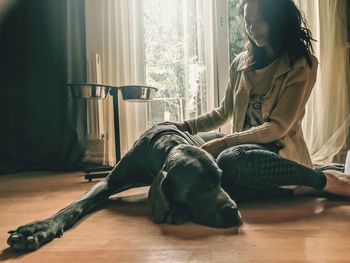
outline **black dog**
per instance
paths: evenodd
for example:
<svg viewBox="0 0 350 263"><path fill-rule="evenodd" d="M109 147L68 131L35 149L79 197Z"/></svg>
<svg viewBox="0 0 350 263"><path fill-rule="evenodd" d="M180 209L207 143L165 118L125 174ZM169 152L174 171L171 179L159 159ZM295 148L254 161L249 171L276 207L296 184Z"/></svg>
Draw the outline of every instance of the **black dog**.
<svg viewBox="0 0 350 263"><path fill-rule="evenodd" d="M44 220L37 221L21 226L15 231L9 231L10 235L7 242L11 247L21 250L34 250L58 236L62 235L63 231L71 227L84 215L103 204L110 195L132 188L150 185L149 198L151 204L153 217L156 223L164 223L178 224L189 220L196 223L219 228L241 225L241 217L236 205L228 195L221 187L221 171L212 156L197 146L212 138L207 136L197 137L182 132L172 125L156 125L141 136L136 142L133 147L122 159L105 179L99 182L80 198L51 217Z"/></svg>

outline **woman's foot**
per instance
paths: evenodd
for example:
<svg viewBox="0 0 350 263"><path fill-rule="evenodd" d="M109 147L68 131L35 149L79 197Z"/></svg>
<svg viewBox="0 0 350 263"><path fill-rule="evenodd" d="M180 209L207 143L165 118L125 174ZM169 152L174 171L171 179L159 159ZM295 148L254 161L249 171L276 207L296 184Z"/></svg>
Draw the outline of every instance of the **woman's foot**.
<svg viewBox="0 0 350 263"><path fill-rule="evenodd" d="M326 170L322 172L325 174L327 181L326 185L323 190L327 192L339 195L344 196L350 197L350 174L346 174L338 171L332 170Z"/></svg>

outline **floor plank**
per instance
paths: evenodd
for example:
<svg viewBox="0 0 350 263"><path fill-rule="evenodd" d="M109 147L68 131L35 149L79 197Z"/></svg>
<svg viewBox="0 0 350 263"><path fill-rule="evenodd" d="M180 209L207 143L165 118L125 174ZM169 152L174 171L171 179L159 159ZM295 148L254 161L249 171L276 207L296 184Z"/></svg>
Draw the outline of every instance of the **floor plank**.
<svg viewBox="0 0 350 263"><path fill-rule="evenodd" d="M35 252L27 254L16 253L6 246L7 231L34 220L41 219L51 215L77 198L94 184L85 181L80 172L66 173L31 172L0 176L0 261L11 262L170 262L350 262L350 201L311 197L302 197L290 199L249 203L239 205L245 223L238 232L233 228L223 230L204 227L189 223L177 226L153 224L150 215L150 208L145 199L147 188L133 189L116 196L102 209L83 218L77 226L64 233L63 238L56 239ZM118 201L118 197L127 198L123 202Z"/></svg>

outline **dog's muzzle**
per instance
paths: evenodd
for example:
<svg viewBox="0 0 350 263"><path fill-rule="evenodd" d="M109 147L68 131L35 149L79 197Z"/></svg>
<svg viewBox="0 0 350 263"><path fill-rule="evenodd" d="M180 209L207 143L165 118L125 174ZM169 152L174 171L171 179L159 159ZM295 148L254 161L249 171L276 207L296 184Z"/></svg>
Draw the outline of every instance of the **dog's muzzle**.
<svg viewBox="0 0 350 263"><path fill-rule="evenodd" d="M202 198L199 196L179 205L171 202L170 198L167 197L167 192L164 188L164 181L166 178L166 174L160 173L156 178L150 188L148 197L151 205L153 219L155 223L165 223L176 224L183 223L189 220L195 223L217 228L226 228L235 226L239 226L242 224L241 215L236 205L223 190L219 186L217 192Z"/></svg>

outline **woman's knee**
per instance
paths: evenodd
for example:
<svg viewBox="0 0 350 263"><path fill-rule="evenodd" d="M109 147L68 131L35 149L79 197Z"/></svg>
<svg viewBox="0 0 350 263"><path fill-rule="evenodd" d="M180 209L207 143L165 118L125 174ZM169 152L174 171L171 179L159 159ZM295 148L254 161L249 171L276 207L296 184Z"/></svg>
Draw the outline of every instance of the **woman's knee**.
<svg viewBox="0 0 350 263"><path fill-rule="evenodd" d="M234 164L244 155L247 149L241 145L237 145L239 146L233 146L228 148L221 152L217 158L217 164L218 164L220 168L226 167Z"/></svg>
<svg viewBox="0 0 350 263"><path fill-rule="evenodd" d="M258 148L254 145L250 145L246 144L244 145L239 145L231 147L225 150L219 155L217 159L217 163L221 170L223 170L223 177L231 179L229 180L234 180L234 178L239 177L247 172L247 169L250 170L252 165L251 162L253 160L251 154Z"/></svg>
<svg viewBox="0 0 350 263"><path fill-rule="evenodd" d="M250 152L254 150L258 150L263 149L261 146L254 144L241 144L243 145L238 145L230 147L221 152L217 159L217 162L219 165L222 164L230 163L238 161L245 157Z"/></svg>
<svg viewBox="0 0 350 263"><path fill-rule="evenodd" d="M243 175L246 177L255 176L261 172L264 168L267 162L273 161L276 154L268 151L256 145L246 145L240 145L228 148L221 153L217 159L217 164L223 171L224 176L237 177Z"/></svg>

